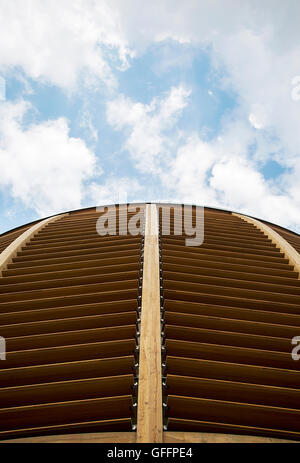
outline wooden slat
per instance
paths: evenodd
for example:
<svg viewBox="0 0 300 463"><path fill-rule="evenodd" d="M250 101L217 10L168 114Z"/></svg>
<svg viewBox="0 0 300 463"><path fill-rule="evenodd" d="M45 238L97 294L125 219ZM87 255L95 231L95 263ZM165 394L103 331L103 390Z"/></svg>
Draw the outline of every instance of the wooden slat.
<svg viewBox="0 0 300 463"><path fill-rule="evenodd" d="M297 279L297 273L294 272L292 266L284 265L279 268L255 265L241 264L232 261L225 258L212 260L212 256L206 259L192 259L185 255L176 256L164 253L164 263L181 266L189 266L191 271L197 272L198 268L218 269L238 272L251 273L251 272L256 275L268 275L292 279Z"/></svg>
<svg viewBox="0 0 300 463"><path fill-rule="evenodd" d="M249 321L243 321L230 318L230 314L228 314L228 318L222 318L214 316L209 316L186 314L181 313L167 312L165 316L166 324L185 327L191 327L204 329L221 330L242 333L248 333L251 335L260 335L270 337L288 338L289 342L294 335L295 331L295 327L293 326L265 323Z"/></svg>
<svg viewBox="0 0 300 463"><path fill-rule="evenodd" d="M289 230L283 229L282 227L272 224L261 221L262 223L267 225L273 230L276 232L283 238L299 253L300 253L300 235L295 232L293 232Z"/></svg>
<svg viewBox="0 0 300 463"><path fill-rule="evenodd" d="M48 364L54 364L64 362L113 357L124 355L133 355L135 347L135 343L134 339L126 339L122 340L117 340L101 342L93 342L63 346L33 349L13 352L7 352L7 358L5 362L5 366L0 364L0 368L10 369L11 368Z"/></svg>
<svg viewBox="0 0 300 463"><path fill-rule="evenodd" d="M269 406L227 401L168 395L168 401L169 409L168 414L170 417L197 420L200 416L203 421L221 422L236 425L250 426L263 428L284 429L293 433L299 433L300 410L296 409Z"/></svg>
<svg viewBox="0 0 300 463"><path fill-rule="evenodd" d="M9 264L17 254L20 249L39 231L43 228L51 221L60 220L64 215L55 216L41 221L35 224L30 227L25 229L22 234L18 235L0 254L0 277L3 276L3 272Z"/></svg>
<svg viewBox="0 0 300 463"><path fill-rule="evenodd" d="M17 263L34 262L41 259L45 259L46 265L49 259L50 260L61 258L76 257L80 258L82 255L86 256L90 254L97 255L100 253L106 255L104 254L115 252L114 247L110 246L96 246L97 243L94 243L94 245L87 248L81 249L64 250L49 251L45 253L26 254L22 252L12 260ZM130 251L134 250L139 249L140 245L139 243L132 243L128 244L120 244L118 247L118 253L121 251Z"/></svg>
<svg viewBox="0 0 300 463"><path fill-rule="evenodd" d="M270 292L275 293L279 292L285 295L291 294L300 295L300 285L291 286L269 283L258 281L247 281L239 279L232 278L225 278L222 276L211 276L187 273L177 272L172 272L164 271L164 277L166 280L177 281L181 281L185 283L192 283L207 284L212 285L217 284L221 286L224 286L236 288L257 290Z"/></svg>
<svg viewBox="0 0 300 463"><path fill-rule="evenodd" d="M275 300L266 300L253 298L241 297L242 291L239 295L238 292L234 297L230 295L230 289L227 290L222 288L218 291L221 294L215 294L219 286L213 286L205 289L211 290L208 292L201 292L194 292L171 289L165 289L164 292L165 296L170 299L175 300L199 303L204 303L217 305L251 309L274 312L293 314L298 315L299 313L299 304L295 304L283 302L278 302ZM251 293L254 297L255 294Z"/></svg>
<svg viewBox="0 0 300 463"><path fill-rule="evenodd" d="M289 287L293 286L300 287L300 285L297 279L292 277L292 271L290 277L286 277L269 274L241 271L231 270L227 268L218 268L217 265L213 268L209 267L202 267L199 265L195 268L192 266L177 264L170 262L164 264L165 274L168 272L172 272L181 273L192 276L195 275L195 270L197 271L196 275L202 275L225 278L237 280L244 280L250 282L261 282L270 283L275 285L277 284L281 286L285 285Z"/></svg>
<svg viewBox="0 0 300 463"><path fill-rule="evenodd" d="M84 243L92 241L96 239L100 241L98 234L89 234L77 235L77 237L70 236L70 234L66 234L66 236L60 237L56 237L56 234L52 232L47 236L40 235L37 237L32 238L28 244L29 249L42 248L43 246L48 247L55 247L71 245L73 243L77 244L80 243ZM104 246L112 244L112 243L127 242L128 239L130 243L132 237L129 235L108 235L106 236L101 236L101 242Z"/></svg>
<svg viewBox="0 0 300 463"><path fill-rule="evenodd" d="M201 377L231 381L246 382L250 382L254 384L268 385L286 388L297 388L300 380L300 371L268 367L259 365L253 365L214 360L210 360L198 358L176 357L169 354L167 360L168 374L185 376L187 372L194 377Z"/></svg>
<svg viewBox="0 0 300 463"><path fill-rule="evenodd" d="M257 237L251 235L246 237L238 236L231 237L230 240L231 245L234 246L259 249L270 249L277 250L276 246L273 244L271 240L266 237L258 242ZM224 244L224 240L226 242L228 237L227 234L215 232L216 233L205 235L203 243L212 244ZM185 238L182 236L175 236L162 235L162 243L168 243L174 245L180 245Z"/></svg>
<svg viewBox="0 0 300 463"><path fill-rule="evenodd" d="M101 249L114 247L116 244L116 239L112 239L108 241L99 240L95 242L95 239L80 239L67 244L63 241L59 241L54 244L49 243L39 244L38 245L39 241L35 244L31 242L22 248L22 255L26 256L40 254L46 254L49 252L60 252L72 250L81 250L88 249L92 247L96 247ZM118 240L118 245L124 245L140 243L140 237L125 237Z"/></svg>
<svg viewBox="0 0 300 463"><path fill-rule="evenodd" d="M257 271L259 267L263 268L265 273L268 272L269 267L276 270L283 270L287 271L290 270L294 271L293 266L288 264L288 259L278 259L274 258L264 259L256 259L245 257L245 255L231 255L231 256L224 252L222 255L220 252L209 252L206 250L202 250L198 253L193 251L187 250L183 248L168 250L163 248L163 256L166 258L170 257L174 257L177 259L191 259L195 260L195 264L197 264L197 260L199 259L215 262L219 262L221 261L225 263L247 266L246 268L252 267L256 267Z"/></svg>
<svg viewBox="0 0 300 463"><path fill-rule="evenodd" d="M298 389L277 387L243 382L237 382L225 380L208 379L204 377L195 378L191 377L168 374L168 394L192 397L204 398L253 404L259 404L287 408L300 409L300 390Z"/></svg>
<svg viewBox="0 0 300 463"><path fill-rule="evenodd" d="M0 294L0 304L21 301L32 300L39 300L55 298L62 296L64 297L100 292L104 292L130 289L138 286L138 279L135 273L136 278L129 280L125 279L116 281L109 281L97 283L92 283L85 285L80 284L76 286L66 286L55 288L51 288L23 291L19 291L15 293L4 293Z"/></svg>
<svg viewBox="0 0 300 463"><path fill-rule="evenodd" d="M136 432L124 431L122 429L126 424L130 429L130 420L126 419L117 420L103 421L101 425L96 422L94 425L82 424L80 425L83 431L88 426L94 427L96 430L98 425L100 429L106 427L110 429L120 428L119 432L83 432L75 434L65 434L45 435L37 437L30 437L16 438L8 440L2 440L1 443L75 443L125 443L136 443ZM76 430L75 426L69 426L66 430L72 431ZM49 432L51 432L51 428L49 428ZM40 434L44 434L44 432L40 432Z"/></svg>
<svg viewBox="0 0 300 463"><path fill-rule="evenodd" d="M300 315L269 311L265 310L259 310L235 307L226 306L192 302L176 300L165 300L165 309L173 313L182 313L194 315L201 315L218 317L232 319L253 321L271 324L275 324L295 326L300 326Z"/></svg>
<svg viewBox="0 0 300 463"><path fill-rule="evenodd" d="M81 330L111 327L126 325L133 325L136 321L136 314L133 310L129 312L124 312L111 314L88 316L39 321L38 322L18 323L7 325L1 325L1 332L5 338L38 335L47 334L51 334L68 331Z"/></svg>
<svg viewBox="0 0 300 463"><path fill-rule="evenodd" d="M128 263L118 264L114 264L107 266L96 265L88 267L76 268L67 270L51 272L33 273L34 274L29 273L13 276L6 276L5 280L1 280L0 286L3 291L5 285L6 287L11 285L15 286L22 283L34 283L52 280L60 279L77 278L96 274L105 276L106 274L122 273L127 270L129 272L139 269L137 262L130 262Z"/></svg>
<svg viewBox="0 0 300 463"><path fill-rule="evenodd" d="M49 298L20 301L13 301L2 303L0 303L0 313L5 313L13 311L19 311L33 309L51 308L82 304L86 303L87 304L97 302L101 303L106 302L117 301L136 298L138 294L138 290L133 285L132 289L121 289L113 291L99 292L88 294L69 295Z"/></svg>
<svg viewBox="0 0 300 463"><path fill-rule="evenodd" d="M1 235L0 236L0 253L5 250L5 248L9 245L25 231L31 226L29 225L25 225L27 226L20 227L13 231L9 231Z"/></svg>
<svg viewBox="0 0 300 463"><path fill-rule="evenodd" d="M123 394L131 395L132 391L131 389L133 382L132 374L115 376L100 378L98 377L64 381L47 383L26 385L10 387L5 387L0 389L0 416L2 408L16 407L49 403L66 402L76 400L83 400L95 398L119 396Z"/></svg>
<svg viewBox="0 0 300 463"><path fill-rule="evenodd" d="M91 254L79 255L77 254L73 256L68 257L52 258L44 258L37 260L31 260L19 261L18 258L13 258L13 264L7 265L9 270L14 264L14 268L18 269L22 268L33 267L42 265L45 266L49 266L57 264L64 264L81 261L82 260L84 261L93 260L97 258L100 260L105 261L105 259L111 259L117 257L127 256L131 254L131 253L136 255L139 247L133 247L129 252L128 250L120 251L116 250L103 252L99 251Z"/></svg>
<svg viewBox="0 0 300 463"><path fill-rule="evenodd" d="M277 337L263 336L254 334L229 331L215 329L186 327L187 326L178 326L167 324L165 332L167 337L180 340L201 342L208 343L212 343L217 342L225 346L226 345L242 347L280 352L286 352L290 353L291 349L291 344L290 339Z"/></svg>
<svg viewBox="0 0 300 463"><path fill-rule="evenodd" d="M25 271L31 274L37 273L38 274L43 272L60 271L74 269L81 269L86 267L99 266L103 266L116 265L128 263L134 263L137 261L137 257L136 253L131 253L133 254L120 256L109 258L101 258L96 259L91 256L82 260L70 262L43 265L43 261L39 261L39 265L27 267ZM24 275L24 267L16 267L16 265L9 265L7 270L2 274L5 276L9 276Z"/></svg>
<svg viewBox="0 0 300 463"><path fill-rule="evenodd" d="M118 357L83 360L72 362L30 366L7 369L0 370L0 382L2 387L15 386L21 386L25 385L60 381L64 379L73 380L95 377L95 373L100 377L123 375L132 372L134 364L133 356L126 355Z"/></svg>
<svg viewBox="0 0 300 463"><path fill-rule="evenodd" d="M68 424L87 421L126 418L130 417L131 414L130 409L132 402L130 395L119 396L63 402L16 407L4 408L0 409L0 431L17 430L26 427L36 427Z"/></svg>
<svg viewBox="0 0 300 463"><path fill-rule="evenodd" d="M107 328L83 329L61 332L51 333L47 333L40 335L36 335L26 336L7 338L6 343L6 347L8 352L33 348L42 348L73 345L77 343L91 343L99 341L103 342L107 341L127 339L133 338L136 332L136 326L134 325L115 326Z"/></svg>
<svg viewBox="0 0 300 463"><path fill-rule="evenodd" d="M267 246L261 247L263 246L237 246L231 243L226 245L224 242L222 244L208 243L204 242L198 250L202 252L204 251L210 254L214 254L218 252L228 256L237 257L241 255L248 259L263 260L263 255L266 260L274 259L273 258L277 259L284 256L278 249ZM172 251L172 250L176 251L179 246L173 242L171 245L170 242L165 242L163 247L167 250ZM197 249L193 249L192 251L195 255L197 253Z"/></svg>
<svg viewBox="0 0 300 463"><path fill-rule="evenodd" d="M220 437L219 442L240 442L238 443L247 442L259 442L259 438L257 436L269 436L269 438L264 440L264 442L273 443L272 437L279 438L275 440L282 441L285 439L298 442L300 439L300 432L295 432L287 431L283 429L279 430L273 429L272 427L268 428L265 427L236 425L224 423L207 421L193 420L170 418L169 421L168 429L170 429L166 442L174 442L168 438L172 438L172 431L178 430L180 431L185 430L185 434L192 432L197 431L196 433L209 432L210 438L205 440L207 442L217 442L213 438L215 432ZM187 442L199 442L199 436L198 439L195 435L189 436ZM245 440L243 441L240 436L233 438L230 434L245 435ZM223 439L223 435L218 433L226 433L227 438ZM254 438L249 437L251 436L255 436Z"/></svg>
<svg viewBox="0 0 300 463"><path fill-rule="evenodd" d="M135 311L137 308L137 299L125 299L121 300L104 302L91 303L59 307L29 310L25 310L16 312L11 311L7 313L0 314L0 322L4 324L24 323L29 322L58 319L64 319L62 318L89 316L100 314L111 314L129 311Z"/></svg>
<svg viewBox="0 0 300 463"><path fill-rule="evenodd" d="M195 342L171 339L167 338L166 343L168 355L186 357L237 363L270 367L295 370L299 370L299 365L292 358L290 353L276 351L264 350L262 356L260 349L245 347L199 342ZM217 338L215 338L215 342L217 342Z"/></svg>
<svg viewBox="0 0 300 463"><path fill-rule="evenodd" d="M200 293L202 292L207 293L212 292L215 294L221 294L229 296L252 299L285 303L294 304L299 306L300 302L300 295L296 294L287 294L275 293L270 291L257 289L250 289L238 287L227 286L225 282L221 280L217 285L215 281L213 284L208 284L204 282L189 282L177 280L169 280L165 279L165 286L166 290L170 290L174 289L182 291L187 291L191 293Z"/></svg>
<svg viewBox="0 0 300 463"><path fill-rule="evenodd" d="M300 256L293 246L292 246L281 236L277 232L267 225L251 217L246 216L238 214L234 214L243 220L254 225L268 237L280 250L294 267L296 272L300 275Z"/></svg>
<svg viewBox="0 0 300 463"><path fill-rule="evenodd" d="M121 419L97 420L58 425L48 426L26 427L22 429L17 429L4 431L0 431L0 435L1 443L4 442L12 443L17 442L25 443L44 442L60 442L60 434L77 432L76 439L74 435L73 441L78 442L82 441L80 432L101 432L110 434L107 440L103 439L101 440L108 443L110 438L112 443L116 433L108 432L114 430L120 438L124 432L126 434L124 442L135 442L135 433L130 433L131 425L131 418L119 418ZM69 433L63 440L66 441L70 437ZM128 438L129 435L133 435L132 440ZM17 436L23 436L18 439L13 439ZM46 435L53 434L47 439ZM31 437L33 436L44 436L46 437Z"/></svg>
<svg viewBox="0 0 300 463"><path fill-rule="evenodd" d="M263 265L268 263L270 266L276 264L280 265L289 263L288 259L283 259L284 254L280 253L272 253L264 255L260 253L259 254L255 253L246 252L241 250L234 252L231 247L230 250L218 249L215 247L211 249L200 245L199 249L193 247L191 250L188 246L186 249L178 246L165 245L164 248L165 252L180 252L195 258L205 255L208 256L221 256L234 259L241 261L247 261L253 265L253 263L259 262Z"/></svg>
<svg viewBox="0 0 300 463"><path fill-rule="evenodd" d="M39 289L44 289L61 287L74 286L99 283L138 279L138 269L129 270L127 265L127 271L110 273L99 273L95 270L94 273L90 272L86 269L84 276L75 276L67 278L55 278L49 279L49 275L47 275L47 279L38 280L34 280L27 282L7 284L0 286L0 294L11 292L26 291L31 291ZM57 273L54 275L57 277Z"/></svg>

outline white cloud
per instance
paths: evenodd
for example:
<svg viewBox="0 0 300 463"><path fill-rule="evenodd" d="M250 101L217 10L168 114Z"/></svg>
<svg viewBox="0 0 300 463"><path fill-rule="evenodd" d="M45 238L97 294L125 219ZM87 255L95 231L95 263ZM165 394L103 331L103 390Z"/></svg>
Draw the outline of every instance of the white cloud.
<svg viewBox="0 0 300 463"><path fill-rule="evenodd" d="M62 118L33 125L26 128L22 127L23 120L30 106L23 101L15 104L5 103L0 106L0 188L11 193L12 197L22 202L25 207L34 209L41 217L64 210L68 210L80 207L84 194L84 181L89 179L95 174L96 166L96 160L94 155L80 138L70 138L67 120Z"/></svg>
<svg viewBox="0 0 300 463"><path fill-rule="evenodd" d="M128 150L137 167L141 172L150 173L157 173L157 171L170 155L170 151L172 147L176 146L176 140L177 136L172 133L172 137L168 136L168 131L172 130L176 124L183 110L187 104L190 91L182 86L172 87L168 94L161 98L154 98L148 105L134 102L130 99L122 95L107 103L107 120L115 129L127 131L127 137L124 148Z"/></svg>
<svg viewBox="0 0 300 463"><path fill-rule="evenodd" d="M198 136L195 134L190 136L186 143L180 146L175 156L170 163L169 168L164 171L161 175L161 179L164 185L168 186L170 191L178 198L182 198L181 201L206 205L215 202L215 194L212 189L208 188L207 180L209 172L217 158L215 150L207 143L200 140Z"/></svg>
<svg viewBox="0 0 300 463"><path fill-rule="evenodd" d="M280 161L282 145L276 138L271 130L263 130L266 119L263 107L258 105L251 107L255 112L249 124L244 107L239 107L223 119L222 130L217 138L205 142L198 134L179 130L178 117L185 106L190 93L180 87L180 91L172 89L166 98L154 98L149 105L134 102L122 96L108 104L107 111L108 120L117 130L127 130L127 137L124 146L130 153L136 167L141 173L152 172L161 183L167 198L176 201L198 204L238 211L269 220L300 231L299 201L300 193L296 179L296 172L300 173L300 162L294 163L292 173L283 175L275 180L266 180L260 170L262 166L276 154Z"/></svg>
<svg viewBox="0 0 300 463"><path fill-rule="evenodd" d="M128 60L135 54L128 47L122 29L121 20L118 10L112 8L108 2L96 0L80 0L74 1L64 0L1 0L0 28L2 40L0 42L0 69L8 69L14 67L21 67L28 77L63 87L69 91L75 88L80 77L92 82L95 77L110 87L116 86L116 79L105 55L109 52L115 51L118 57L117 66L124 70L128 65Z"/></svg>
<svg viewBox="0 0 300 463"><path fill-rule="evenodd" d="M298 1L265 0L261 2L230 0L216 0L209 2L169 0L146 2L140 8L140 0L79 0L75 1L35 0L1 0L0 28L3 39L0 44L0 69L21 67L28 77L72 89L81 77L93 83L105 82L112 89L118 84L112 67L127 68L135 53L140 56L149 45L168 39L209 50L213 65L224 73L223 88L233 90L237 98L238 108L224 119L220 136L211 142L202 141L198 134L181 133L178 127L179 118L188 101L189 92L184 86L174 87L167 96L153 99L148 105L136 102L122 95L110 101L107 107L108 122L118 130L123 130L126 136L125 148L129 151L132 161L141 172L156 174L164 185L172 184L177 197L194 202L204 201L212 205L237 209L290 226L300 227L299 207L300 145L300 102L292 97L292 80L300 73L299 63L300 47L299 19L300 5ZM14 107L15 113L8 117L10 123L1 122L5 136L4 153L14 153L10 160L22 155L15 148L16 144L27 149L29 161L37 145L44 154L38 134L42 132L44 137L62 135L56 142L69 148L75 146L82 153L87 149L82 142L69 138L66 123L61 119L23 130L20 125L25 109ZM265 179L259 170L268 159L274 159L289 171L274 182ZM110 191L107 185L94 188L95 197L109 197ZM4 165L6 182L19 192L9 168ZM80 178L79 185L89 174L89 163L81 165L84 173ZM54 169L49 159L43 161L45 179L47 169ZM170 56L167 52L165 68L170 69ZM69 150L64 166L73 169L68 163L71 156ZM28 186L25 197L31 198ZM20 161L22 168L26 169L25 161ZM14 142L11 134L21 139ZM92 132L94 128L86 121ZM112 64L117 55L117 63ZM33 149L29 148L32 139Z"/></svg>
<svg viewBox="0 0 300 463"><path fill-rule="evenodd" d="M267 117L266 113L264 109L261 105L253 105L253 107L251 108L253 112L250 113L248 118L250 123L254 128L258 129L262 129L266 126L267 122Z"/></svg>
<svg viewBox="0 0 300 463"><path fill-rule="evenodd" d="M82 128L86 131L88 138L90 138L95 144L98 140L98 132L93 122L91 113L89 112L88 108L84 108L86 109L83 109L80 115L79 125Z"/></svg>
<svg viewBox="0 0 300 463"><path fill-rule="evenodd" d="M232 133L225 134L212 142L206 142L202 140L195 134L188 139L186 143L180 146L168 169L161 177L163 185L172 185L170 190L173 194L174 199L179 197L184 202L222 208L248 214L290 227L300 231L300 219L299 215L300 199L300 189L296 180L296 175L283 176L276 183L271 180L266 180L259 170L256 162L247 155L247 151L243 151L243 143L247 147L245 136L236 126ZM300 174L300 162L297 170Z"/></svg>
<svg viewBox="0 0 300 463"><path fill-rule="evenodd" d="M291 160L299 156L300 146L300 134L299 129L300 105L291 96L292 89L291 80L299 71L298 58L300 51L300 34L297 41L292 42L289 49L282 49L274 46L274 38L278 32L274 26L266 33L255 34L252 30L241 30L230 36L225 37L218 44L218 60L222 62L228 74L227 83L238 95L240 105L248 116L251 124L258 129L272 130L278 138L285 153L281 160L283 166L288 165Z"/></svg>
<svg viewBox="0 0 300 463"><path fill-rule="evenodd" d="M155 166L164 185L169 184L174 185L173 192L184 200L194 202L203 201L211 205L244 211L300 230L299 198L300 150L300 105L298 100L292 97L293 85L297 86L294 77L299 75L300 33L297 19L300 12L300 3L293 0L287 3L267 0L255 3L250 1L241 2L234 0L206 2L176 2L172 1L156 2L142 12L132 11L137 2L132 2L125 20L129 43L138 43L137 49L140 54L150 42L169 38L184 43L196 44L209 50L214 67L223 73L223 88L233 90L239 107L224 118L221 133L216 140L205 142L196 134L186 134L186 142L176 139L173 159L167 159L168 167L163 170ZM261 167L270 159L274 159L284 168L288 168L289 172L277 178L276 182L266 179L260 172ZM151 148L151 137L147 138L147 143ZM171 133L170 140L175 140ZM141 150L139 156L144 157Z"/></svg>
<svg viewBox="0 0 300 463"><path fill-rule="evenodd" d="M87 192L91 201L93 205L99 206L104 205L120 203L120 204L128 202L135 202L142 190L142 187L139 182L135 179L124 177L119 178L110 176L101 184L94 182L89 186Z"/></svg>

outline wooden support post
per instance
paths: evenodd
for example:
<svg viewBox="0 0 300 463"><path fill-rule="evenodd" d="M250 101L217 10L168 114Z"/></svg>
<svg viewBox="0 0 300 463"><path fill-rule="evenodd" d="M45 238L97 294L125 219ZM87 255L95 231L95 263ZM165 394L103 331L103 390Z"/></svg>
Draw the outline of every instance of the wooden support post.
<svg viewBox="0 0 300 463"><path fill-rule="evenodd" d="M12 260L17 254L21 249L24 246L29 242L31 238L49 223L58 220L64 216L69 215L68 213L47 218L33 225L25 231L18 237L5 249L4 249L0 255L0 277L2 276L2 272L6 269L8 264L12 262Z"/></svg>
<svg viewBox="0 0 300 463"><path fill-rule="evenodd" d="M143 283L141 313L140 349L139 366L138 407L137 418L137 442L158 443L163 442L162 392L161 359L161 335L160 312L160 289L159 266L158 218L157 208L155 204L147 204L145 211L145 232L144 255Z"/></svg>
<svg viewBox="0 0 300 463"><path fill-rule="evenodd" d="M280 252L284 253L286 258L289 260L290 264L294 266L294 270L298 273L298 279L300 279L300 256L296 249L291 245L281 236L275 231L267 225L254 218L243 215L236 213L231 214L245 221L252 224L265 234L280 250Z"/></svg>

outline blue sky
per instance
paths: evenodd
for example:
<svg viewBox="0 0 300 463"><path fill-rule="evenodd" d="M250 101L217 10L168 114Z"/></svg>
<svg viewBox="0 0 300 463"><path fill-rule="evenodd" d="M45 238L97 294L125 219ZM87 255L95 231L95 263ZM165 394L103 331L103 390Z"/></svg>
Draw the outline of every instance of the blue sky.
<svg viewBox="0 0 300 463"><path fill-rule="evenodd" d="M0 233L35 219L73 209L122 201L153 200L185 202L239 211L283 225L299 232L300 116L300 34L296 19L300 8L297 1L289 0L283 5L277 0L261 2L230 0L210 2L168 0L148 2L133 0L82 0L75 3L67 0L0 0L0 29L5 40L0 43L0 180Z"/></svg>

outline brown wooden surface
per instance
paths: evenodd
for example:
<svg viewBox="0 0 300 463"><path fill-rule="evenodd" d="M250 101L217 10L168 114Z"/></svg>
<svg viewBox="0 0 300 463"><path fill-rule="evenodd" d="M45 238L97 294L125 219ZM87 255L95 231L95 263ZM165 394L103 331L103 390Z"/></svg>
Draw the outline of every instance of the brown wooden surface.
<svg viewBox="0 0 300 463"><path fill-rule="evenodd" d="M281 443L298 442L285 439L280 439L269 437L265 437L244 435L219 433L199 432L189 432L167 431L163 433L164 443L184 444L185 443ZM2 440L1 443L136 443L136 432L91 432L89 433L68 434L33 437L6 440Z"/></svg>
<svg viewBox="0 0 300 463"><path fill-rule="evenodd" d="M300 376L300 363L291 359L291 338L296 336L300 326L300 283L293 263L283 249L260 229L236 216L222 211L205 209L204 243L199 247L185 247L185 236L174 236L173 227L179 223L171 217L171 236L162 236L163 277L167 362L168 431L188 432L184 438L181 432L178 439L195 439L202 442L202 432L238 434L250 435L299 440L300 434L299 396ZM193 438L189 434L198 431ZM234 441L234 437L230 436L229 441Z"/></svg>
<svg viewBox="0 0 300 463"><path fill-rule="evenodd" d="M73 434L51 435L36 437L20 438L18 439L2 440L1 443L136 443L136 432L122 432L97 432L83 433Z"/></svg>
<svg viewBox="0 0 300 463"><path fill-rule="evenodd" d="M141 326L139 372L138 407L137 430L137 442L163 442L162 429L162 393L161 370L161 340L160 317L160 292L159 269L158 226L156 205L147 205L146 210L145 235L144 258L143 283L141 319Z"/></svg>
<svg viewBox="0 0 300 463"><path fill-rule="evenodd" d="M153 220L146 223L144 258L137 432L128 432L131 428L136 315L139 279L141 236L122 235L99 237L96 232L96 222L99 215L94 209L73 212L57 221L48 224L18 248L0 279L0 323L7 342L7 360L0 363L0 439L34 442L136 442L192 442L278 442L282 440L300 440L300 363L291 359L291 338L299 334L300 320L300 282L296 263L300 244L298 235L271 224L243 220L240 216L224 211L205 209L205 240L200 247L185 247L185 236L174 236L172 228L180 223L171 216L171 236L162 235L163 290L164 294L167 375L168 431L162 432L160 292L158 243L158 225L155 221L155 205L142 206ZM0 237L0 248L7 245L30 227L26 226ZM117 210L123 227L131 216L120 206Z"/></svg>
<svg viewBox="0 0 300 463"><path fill-rule="evenodd" d="M242 435L226 433L200 432L190 432L166 431L164 434L164 442L167 443L216 443L283 443L288 443L292 442L297 443L299 442L286 439L282 439L269 437L254 436L248 435Z"/></svg>
<svg viewBox="0 0 300 463"><path fill-rule="evenodd" d="M265 234L280 250L294 267L295 271L298 272L298 278L300 278L300 255L298 251L300 248L300 238L295 235L293 238L292 233L284 233L284 234L276 232L276 227L271 227L265 223L251 217L243 215L232 213L239 217L247 222L252 224ZM288 241L284 238L288 237ZM277 228L278 232L280 230ZM296 248L293 246L296 245Z"/></svg>
<svg viewBox="0 0 300 463"><path fill-rule="evenodd" d="M35 224L30 227L24 227L24 229L19 230L14 233L7 235L8 241L0 239L0 277L3 276L3 272L18 254L19 251L40 231L49 224L58 220L60 220L68 214L62 214L60 215L51 217L43 220Z"/></svg>
<svg viewBox="0 0 300 463"><path fill-rule="evenodd" d="M132 404L137 302L139 279L141 236L99 236L96 231L96 223L100 214L94 210L87 212L81 211L61 217L59 221L48 223L22 244L3 273L0 283L0 322L3 334L6 338L7 360L0 363L0 379L2 388L0 392L0 438L4 438L101 431L118 431L123 432L131 430ZM126 218L121 213L122 223L125 224L132 214Z"/></svg>

